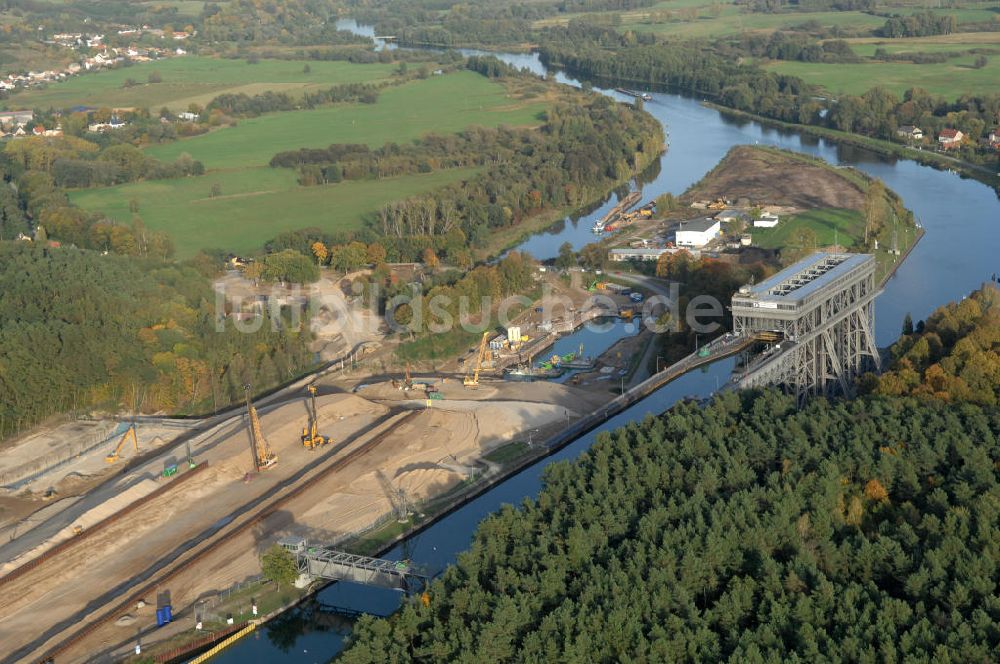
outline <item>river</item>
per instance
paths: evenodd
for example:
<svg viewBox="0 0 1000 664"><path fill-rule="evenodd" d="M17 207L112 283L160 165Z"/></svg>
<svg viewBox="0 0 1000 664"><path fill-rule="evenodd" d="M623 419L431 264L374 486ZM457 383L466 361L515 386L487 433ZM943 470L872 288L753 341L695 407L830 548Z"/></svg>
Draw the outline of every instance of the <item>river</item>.
<svg viewBox="0 0 1000 664"><path fill-rule="evenodd" d="M686 96L654 92L644 108L665 125L670 147L661 158L657 175L642 187L644 201L666 192L679 194L709 171L732 146L742 144L773 145L821 157L832 163L852 166L881 179L901 196L927 232L876 300L876 335L879 346L889 345L898 336L904 314L911 313L915 321L924 318L938 305L961 298L1000 271L1000 203L994 190L979 182L944 171L791 132L781 131L748 121L736 121ZM437 573L468 547L477 523L504 503L515 504L538 494L542 472L550 462L575 458L593 443L597 434L651 414L659 414L687 395L707 396L728 379L734 360L728 359L682 377L555 454L502 483L387 554L388 559L409 558ZM341 650L350 622L311 619L302 612L293 611L235 645L213 661L239 663L251 662L324 663ZM554 257L560 244L569 241L576 249L593 240L589 227L616 202L609 199L591 213L568 219L526 240L518 248L540 258ZM399 603L398 594L340 582L319 593L319 601L387 614ZM536 54L494 54L513 65L547 75ZM560 72L553 73L557 81L579 86L579 82ZM599 90L622 100L627 97L611 90ZM601 351L593 342L587 344L588 353Z"/></svg>

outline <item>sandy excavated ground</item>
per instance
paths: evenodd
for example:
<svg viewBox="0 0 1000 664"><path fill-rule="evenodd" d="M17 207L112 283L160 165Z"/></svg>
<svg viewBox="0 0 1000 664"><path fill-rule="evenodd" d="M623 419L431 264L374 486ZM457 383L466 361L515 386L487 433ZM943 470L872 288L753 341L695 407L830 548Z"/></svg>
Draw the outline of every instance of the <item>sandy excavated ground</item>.
<svg viewBox="0 0 1000 664"><path fill-rule="evenodd" d="M214 289L225 298L235 310L251 311L265 302L304 305L308 300L314 313L308 323L315 336L313 350L319 352L324 360L332 360L349 352L363 342L380 340L384 337L381 318L365 308L349 300L343 289L366 270L342 276L330 270L324 270L322 278L316 282L305 287L268 284L255 285L236 271L231 271L214 282Z"/></svg>
<svg viewBox="0 0 1000 664"><path fill-rule="evenodd" d="M228 540L164 585L178 614L202 598L259 572L259 555L283 535L299 534L318 544L334 542L393 511L380 474L412 505L461 483L484 452L533 430L539 437L604 401L604 397L566 386L544 383L514 383L487 380L473 390L452 379L437 382L446 398L427 406L421 386L407 392L392 388L389 382L372 385L355 394L344 393L318 397L320 432L354 449L386 431L374 448L319 481L244 532ZM117 523L82 540L86 546L72 547L58 557L6 585L0 595L0 628L6 648L11 650L31 641L115 587L120 598L135 588L123 583L198 534L224 527L249 502L325 453L305 450L298 439L306 419L305 402L297 400L261 411L263 432L279 458L277 466L244 483L251 462L247 432L242 422L234 422L219 435L207 438L193 450L197 459L210 465L181 489L151 501ZM72 662L119 644L126 648L138 629L155 624L154 607L130 610L121 624L106 623L61 659ZM148 475L127 493L87 511L79 521L89 525L117 511L132 498L172 480L156 479L164 460L160 458L134 470ZM376 425L391 405L400 413ZM348 451L337 449L322 465Z"/></svg>
<svg viewBox="0 0 1000 664"><path fill-rule="evenodd" d="M864 193L854 184L832 170L800 160L747 146L737 146L724 159L704 180L682 196L684 202L722 198L733 200L748 198L751 202L794 207L802 209L835 208L863 209Z"/></svg>
<svg viewBox="0 0 1000 664"><path fill-rule="evenodd" d="M68 618L109 589L134 576L193 537L223 523L242 506L289 477L318 457L302 447L299 437L306 417L304 402L295 400L262 413L262 427L272 448L278 455L278 465L247 482L243 480L252 467L247 431L241 425L229 434L209 439L194 449L195 458L209 465L197 478L183 485L183 489L154 499L104 530L81 539L81 545L69 549L50 562L3 586L0 596L0 629L7 649L37 638L42 628ZM388 411L385 407L346 393L317 399L321 432L334 438L334 445L359 433ZM126 492L89 510L78 523L87 526L113 515L128 502L172 480L158 477L162 466L175 460L171 454L136 470L146 478ZM34 550L15 560L4 571L19 565L56 542L73 535L68 527Z"/></svg>

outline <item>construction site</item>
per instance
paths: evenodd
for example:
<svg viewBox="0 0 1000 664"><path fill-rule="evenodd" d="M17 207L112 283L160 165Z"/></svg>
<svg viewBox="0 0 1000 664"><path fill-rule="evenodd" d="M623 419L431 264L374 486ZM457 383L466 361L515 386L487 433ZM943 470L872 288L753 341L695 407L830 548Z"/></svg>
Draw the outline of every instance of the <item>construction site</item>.
<svg viewBox="0 0 1000 664"><path fill-rule="evenodd" d="M503 474L503 465L486 457L506 445L547 439L602 408L624 385L626 369L644 355L648 336L629 326L638 296L629 297L628 288L575 271L563 276L539 268L544 294L503 332L484 331L463 357L411 365L395 359L393 341L349 304L343 280L323 280L311 297L321 303L311 323L327 368L254 402L248 385L244 404L201 420L150 416L97 417L46 426L7 444L0 467L0 662L117 660L127 657L140 640L146 647L194 626L197 606L227 588L261 576L261 554L284 537L299 537L326 547L347 546L372 529L402 520L434 499L446 501ZM284 304L299 294L272 289L266 291L232 274L218 284L249 315L275 297ZM589 322L616 321L611 334L580 329ZM163 608L171 613L174 627L163 628ZM572 371L562 383L550 379L564 371ZM526 369L530 380L509 380Z"/></svg>
<svg viewBox="0 0 1000 664"><path fill-rule="evenodd" d="M474 362L462 373L423 375L416 371L377 380L333 374L296 383L256 404L248 396L243 407L197 422L144 417L117 425L98 424L82 444L77 422L45 433L47 456L27 462L30 449L40 449L38 436L21 441L5 457L0 556L0 631L3 635L2 662L54 660L60 662L86 661L101 653L116 659L130 654L138 638L155 642L160 608L166 605L175 617L188 615L198 599L260 574L260 554L282 537L297 536L330 546L342 543L430 498L447 493L473 477L499 471L484 455L525 435L547 436L608 401L606 394L548 382L517 383L486 376L486 334Z"/></svg>

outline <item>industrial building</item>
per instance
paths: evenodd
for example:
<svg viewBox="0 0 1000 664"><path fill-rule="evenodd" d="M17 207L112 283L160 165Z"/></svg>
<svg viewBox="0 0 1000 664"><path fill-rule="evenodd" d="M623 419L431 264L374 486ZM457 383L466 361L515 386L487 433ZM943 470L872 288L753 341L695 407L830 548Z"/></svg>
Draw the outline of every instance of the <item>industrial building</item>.
<svg viewBox="0 0 1000 664"><path fill-rule="evenodd" d="M721 231L721 222L717 219L705 217L693 220L681 222L676 232L675 239L675 244L680 247L690 247L701 248L720 235Z"/></svg>
<svg viewBox="0 0 1000 664"><path fill-rule="evenodd" d="M753 227L758 228L773 228L777 226L780 220L779 216L771 213L762 213L759 218L754 220Z"/></svg>
<svg viewBox="0 0 1000 664"><path fill-rule="evenodd" d="M661 248L615 248L609 250L609 260L616 262L620 262L633 260L650 261L657 261L661 255L667 251L667 249Z"/></svg>

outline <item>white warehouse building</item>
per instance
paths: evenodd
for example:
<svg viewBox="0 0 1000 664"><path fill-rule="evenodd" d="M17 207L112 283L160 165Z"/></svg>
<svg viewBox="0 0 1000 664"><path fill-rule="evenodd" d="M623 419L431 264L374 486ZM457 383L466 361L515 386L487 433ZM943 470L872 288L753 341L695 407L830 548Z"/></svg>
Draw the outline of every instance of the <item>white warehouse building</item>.
<svg viewBox="0 0 1000 664"><path fill-rule="evenodd" d="M720 220L706 217L689 221L681 222L676 232L675 239L676 245L680 247L693 247L698 248L702 247L721 234L721 224Z"/></svg>

